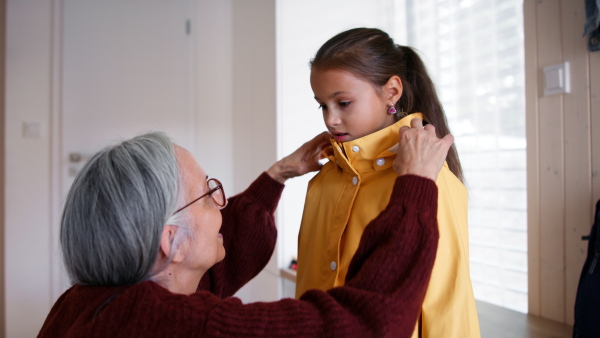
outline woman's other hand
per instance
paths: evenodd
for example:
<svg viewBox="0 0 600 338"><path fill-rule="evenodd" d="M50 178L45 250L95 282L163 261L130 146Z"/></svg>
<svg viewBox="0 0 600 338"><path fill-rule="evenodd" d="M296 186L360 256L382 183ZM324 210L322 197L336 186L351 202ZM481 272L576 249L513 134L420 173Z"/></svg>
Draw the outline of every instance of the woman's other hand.
<svg viewBox="0 0 600 338"><path fill-rule="evenodd" d="M411 174L426 177L435 181L444 163L449 149L454 141L453 136L449 134L440 139L436 135L434 126L429 124L424 127L421 119L415 118L411 120L411 127L403 126L399 132L399 142L397 156L393 164L394 170L400 175Z"/></svg>
<svg viewBox="0 0 600 338"><path fill-rule="evenodd" d="M287 179L303 175L310 172L319 170L321 166L318 161L322 158L322 152L324 148L330 145L330 140L331 134L327 132L323 132L304 144L291 154L275 163L267 172L272 178L283 184Z"/></svg>

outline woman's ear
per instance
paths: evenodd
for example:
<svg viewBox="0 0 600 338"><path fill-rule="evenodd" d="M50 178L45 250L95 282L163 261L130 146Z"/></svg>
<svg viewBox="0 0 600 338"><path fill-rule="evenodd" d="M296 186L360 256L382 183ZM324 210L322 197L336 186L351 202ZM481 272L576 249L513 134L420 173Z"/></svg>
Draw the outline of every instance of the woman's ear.
<svg viewBox="0 0 600 338"><path fill-rule="evenodd" d="M387 102L389 106L393 106L400 98L402 96L403 88L402 82L399 76L395 75L388 79L387 83L383 86L384 92L384 98Z"/></svg>
<svg viewBox="0 0 600 338"><path fill-rule="evenodd" d="M178 251L173 254L171 262L176 263L183 261L183 254L181 251L181 247L183 243L180 244L178 248L174 248L174 240L176 231L178 231L178 227L174 225L165 225L162 232L160 244L160 254L164 255L164 257L168 259L171 255L172 250L176 249Z"/></svg>

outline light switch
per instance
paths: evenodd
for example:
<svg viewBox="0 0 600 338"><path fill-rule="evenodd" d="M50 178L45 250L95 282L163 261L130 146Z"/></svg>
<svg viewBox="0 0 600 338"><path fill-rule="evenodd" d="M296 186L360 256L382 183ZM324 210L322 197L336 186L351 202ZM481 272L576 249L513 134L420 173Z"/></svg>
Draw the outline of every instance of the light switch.
<svg viewBox="0 0 600 338"><path fill-rule="evenodd" d="M549 66L543 68L544 76L544 96L548 96L557 94L570 93L570 83L569 62L565 62L563 63L557 64Z"/></svg>
<svg viewBox="0 0 600 338"><path fill-rule="evenodd" d="M24 122L23 125L23 137L27 139L40 139L41 137L42 132L41 123L39 122Z"/></svg>

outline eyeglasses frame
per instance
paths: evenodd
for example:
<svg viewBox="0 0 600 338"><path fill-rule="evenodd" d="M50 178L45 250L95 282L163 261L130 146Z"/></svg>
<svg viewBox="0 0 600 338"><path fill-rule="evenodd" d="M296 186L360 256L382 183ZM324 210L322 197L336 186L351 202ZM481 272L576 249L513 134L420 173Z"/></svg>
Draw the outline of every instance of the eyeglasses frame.
<svg viewBox="0 0 600 338"><path fill-rule="evenodd" d="M210 196L215 203L220 209L224 208L227 204L227 200L222 184L218 179L212 178L207 180L207 184L212 181L217 183L217 186L211 189L207 192L201 196L195 199L184 206L180 208L173 213L173 215L176 214L203 198L203 197ZM211 195L220 189L223 196L223 200L225 201L222 205L217 202L217 200Z"/></svg>

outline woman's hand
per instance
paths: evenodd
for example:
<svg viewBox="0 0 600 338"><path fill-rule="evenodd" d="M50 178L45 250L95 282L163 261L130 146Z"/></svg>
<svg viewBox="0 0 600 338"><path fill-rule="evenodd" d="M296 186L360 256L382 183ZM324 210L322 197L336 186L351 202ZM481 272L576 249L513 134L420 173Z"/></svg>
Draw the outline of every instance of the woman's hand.
<svg viewBox="0 0 600 338"><path fill-rule="evenodd" d="M330 145L330 140L331 134L327 132L323 132L304 144L291 154L275 163L267 172L272 178L283 184L287 179L303 175L309 172L319 170L321 166L318 160L322 159L322 152L325 147Z"/></svg>
<svg viewBox="0 0 600 338"><path fill-rule="evenodd" d="M449 134L440 139L436 135L434 126L429 124L424 127L421 119L415 118L411 120L411 127L403 126L399 132L399 142L397 156L393 164L393 168L399 175L412 174L429 178L435 181L444 163L449 149L454 141L453 136Z"/></svg>

